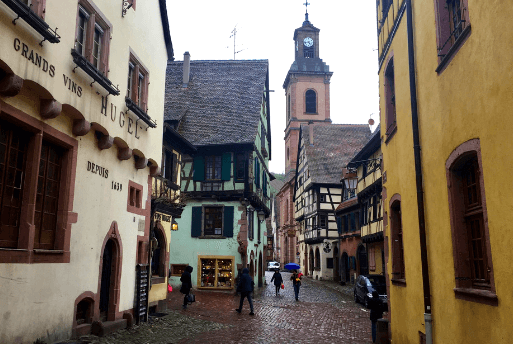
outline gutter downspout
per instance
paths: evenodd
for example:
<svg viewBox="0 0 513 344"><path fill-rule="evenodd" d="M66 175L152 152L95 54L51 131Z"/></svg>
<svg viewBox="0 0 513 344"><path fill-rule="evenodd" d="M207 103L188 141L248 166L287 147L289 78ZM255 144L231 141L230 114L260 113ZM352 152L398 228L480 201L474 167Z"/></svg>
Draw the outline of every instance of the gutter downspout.
<svg viewBox="0 0 513 344"><path fill-rule="evenodd" d="M408 48L410 91L413 136L417 199L419 228L420 246L422 271L424 302L424 313L426 337L426 344L432 344L432 328L431 307L430 288L429 273L427 255L427 248L424 207L423 186L422 168L421 161L421 150L419 136L418 111L417 100L415 66L414 43L413 29L412 0L406 0L407 24Z"/></svg>

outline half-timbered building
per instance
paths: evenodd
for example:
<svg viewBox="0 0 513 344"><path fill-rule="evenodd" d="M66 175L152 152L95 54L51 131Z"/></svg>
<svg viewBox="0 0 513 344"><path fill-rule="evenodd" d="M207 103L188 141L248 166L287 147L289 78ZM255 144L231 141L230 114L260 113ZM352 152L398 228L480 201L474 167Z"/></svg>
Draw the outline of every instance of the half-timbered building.
<svg viewBox="0 0 513 344"><path fill-rule="evenodd" d="M383 225L381 164L382 163L380 133L379 126L372 135L368 143L352 158L347 167L352 172L356 173L357 182L355 190L348 190L348 194L355 193L357 197L358 217L355 228L361 234L361 241L356 248L356 252L352 252L356 258L354 267L358 275L363 274L384 274L385 271ZM348 215L341 215L341 232L345 234L352 231L353 222L354 222L352 214Z"/></svg>
<svg viewBox="0 0 513 344"><path fill-rule="evenodd" d="M297 171L294 189L294 209L295 219L299 224L299 248L301 267L306 275L318 279L334 279L334 270L338 271L338 239L338 231L335 210L341 202L342 194L341 173L343 168L350 160L355 152L359 151L367 141L370 135L369 125L349 124L337 124L319 125L311 124L301 126L299 138L297 161Z"/></svg>
<svg viewBox="0 0 513 344"><path fill-rule="evenodd" d="M199 289L233 289L238 272L244 267L248 267L257 284L263 285L265 247L267 243L266 230L264 219L270 215L270 173L268 169L271 147L270 136L268 60L191 61L187 52L183 62L170 62L167 68L165 121L196 148L194 156L187 154L182 156L181 167L181 189L184 195L186 204L180 219L177 219L178 231L172 233L170 253L171 284L179 285L179 273L187 264L194 268L192 284Z"/></svg>

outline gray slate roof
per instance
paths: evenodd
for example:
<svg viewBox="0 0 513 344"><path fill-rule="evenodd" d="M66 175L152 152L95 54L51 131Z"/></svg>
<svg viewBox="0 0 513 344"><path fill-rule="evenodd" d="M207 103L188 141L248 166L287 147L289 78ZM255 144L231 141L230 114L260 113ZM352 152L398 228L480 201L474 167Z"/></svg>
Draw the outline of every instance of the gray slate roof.
<svg viewBox="0 0 513 344"><path fill-rule="evenodd" d="M210 61L190 61L190 81L187 88L182 87L183 79L183 61L173 62L168 62L166 74L166 80L164 120L181 120L177 131L195 146L239 143L251 143L255 142L259 126L261 103L268 73L268 60L230 60Z"/></svg>
<svg viewBox="0 0 513 344"><path fill-rule="evenodd" d="M312 183L323 183L327 184L336 183L340 183L342 170L356 153L367 143L371 135L370 129L367 124L331 124L329 125L301 125L301 133L306 142L306 154L308 166ZM313 127L313 145L310 143L309 127Z"/></svg>

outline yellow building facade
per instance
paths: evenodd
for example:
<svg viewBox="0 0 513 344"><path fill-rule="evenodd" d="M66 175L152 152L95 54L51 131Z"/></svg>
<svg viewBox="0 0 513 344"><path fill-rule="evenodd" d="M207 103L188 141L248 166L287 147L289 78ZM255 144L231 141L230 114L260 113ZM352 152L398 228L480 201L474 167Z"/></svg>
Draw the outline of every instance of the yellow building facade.
<svg viewBox="0 0 513 344"><path fill-rule="evenodd" d="M1 167L0 214L0 268L2 296L0 300L0 343L31 343L40 338L52 342L88 333L102 334L112 329L130 326L137 317L135 299L146 301L138 297L136 264L148 264L148 249L152 184L150 175L159 174L162 152L162 127L166 62L172 53L165 2L109 2L89 0L61 1L1 0L0 5L0 163Z"/></svg>
<svg viewBox="0 0 513 344"><path fill-rule="evenodd" d="M513 297L510 292L511 276L509 269L512 236L506 229L513 219L510 211L513 201L506 193L506 181L513 164L508 154L510 146L509 129L513 123L505 114L513 104L510 92L513 76L509 67L513 59L507 39L512 33L507 23L513 13L513 9L507 1L491 3L467 0L427 0L385 1L378 1L378 24L381 133L384 164L383 175L383 194L387 275L389 280L390 330L392 343L507 343L513 334L509 321L513 308Z"/></svg>

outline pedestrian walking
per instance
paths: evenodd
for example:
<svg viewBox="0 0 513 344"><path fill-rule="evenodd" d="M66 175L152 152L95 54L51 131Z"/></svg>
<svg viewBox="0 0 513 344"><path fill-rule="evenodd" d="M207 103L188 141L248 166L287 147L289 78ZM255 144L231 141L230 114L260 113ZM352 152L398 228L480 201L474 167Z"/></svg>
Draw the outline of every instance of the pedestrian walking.
<svg viewBox="0 0 513 344"><path fill-rule="evenodd" d="M184 294L183 308L184 310L187 308L188 296L192 288L191 275L193 268L192 266L187 266L185 270L182 274L180 280L182 283L180 290L180 292Z"/></svg>
<svg viewBox="0 0 513 344"><path fill-rule="evenodd" d="M379 300L379 295L377 291L375 289L372 293L372 297L373 298L369 299L370 317L372 329L372 342L375 343L376 339L376 332L377 320L383 317L383 306L380 299Z"/></svg>
<svg viewBox="0 0 513 344"><path fill-rule="evenodd" d="M293 273L290 279L291 279L293 284L295 296L295 300L298 301L299 291L301 284L302 274L296 270L293 270Z"/></svg>
<svg viewBox="0 0 513 344"><path fill-rule="evenodd" d="M280 295L279 294L280 289L283 282L283 279L278 269L276 269L275 272L272 277L271 282L275 281L274 282L274 283L276 291L276 296Z"/></svg>
<svg viewBox="0 0 513 344"><path fill-rule="evenodd" d="M249 315L254 315L254 311L251 292L252 293L254 289L254 283L253 279L249 275L249 270L246 268L244 268L240 277L239 282L237 286L237 292L241 292L239 308L234 310L240 314L242 309L243 305L244 298L247 298L250 306L250 311Z"/></svg>

